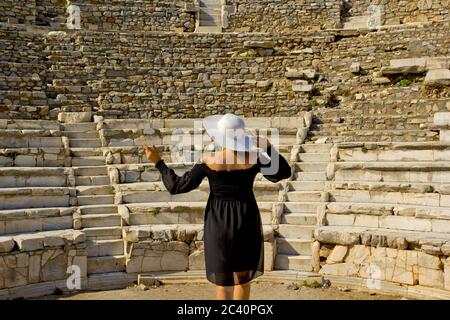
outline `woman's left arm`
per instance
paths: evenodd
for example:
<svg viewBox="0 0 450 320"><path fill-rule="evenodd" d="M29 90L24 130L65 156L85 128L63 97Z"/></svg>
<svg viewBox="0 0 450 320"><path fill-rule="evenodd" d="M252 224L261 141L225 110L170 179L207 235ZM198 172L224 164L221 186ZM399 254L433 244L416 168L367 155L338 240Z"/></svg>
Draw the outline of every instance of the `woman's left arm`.
<svg viewBox="0 0 450 320"><path fill-rule="evenodd" d="M165 164L164 160L160 160L156 163L156 167L161 174L163 182L166 188L171 194L175 194L186 193L195 189L200 185L203 179L206 175L203 164L201 163L196 163L189 171L185 172L182 176L178 176L174 171Z"/></svg>

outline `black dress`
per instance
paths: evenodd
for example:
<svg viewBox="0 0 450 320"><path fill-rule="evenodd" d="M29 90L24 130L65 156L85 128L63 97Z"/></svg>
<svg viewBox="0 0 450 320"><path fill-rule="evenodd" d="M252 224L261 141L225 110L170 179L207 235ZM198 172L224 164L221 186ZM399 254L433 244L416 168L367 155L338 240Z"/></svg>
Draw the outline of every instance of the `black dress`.
<svg viewBox="0 0 450 320"><path fill-rule="evenodd" d="M198 187L203 179L207 176L210 186L210 191L204 215L204 241L206 276L209 281L219 286L231 286L246 283L264 273L264 252L262 224L258 207L253 191L253 185L256 174L261 172L268 181L277 182L291 176L291 169L285 158L280 155L274 148L269 147L267 151L272 161L261 161L258 156L255 164L247 169L239 169L228 171L215 171L202 162L198 162L188 171L181 176L179 176L161 160L156 164L156 168L160 171L164 185L171 194L186 193ZM278 165L275 171L268 173L263 172L272 164L274 157L278 157Z"/></svg>

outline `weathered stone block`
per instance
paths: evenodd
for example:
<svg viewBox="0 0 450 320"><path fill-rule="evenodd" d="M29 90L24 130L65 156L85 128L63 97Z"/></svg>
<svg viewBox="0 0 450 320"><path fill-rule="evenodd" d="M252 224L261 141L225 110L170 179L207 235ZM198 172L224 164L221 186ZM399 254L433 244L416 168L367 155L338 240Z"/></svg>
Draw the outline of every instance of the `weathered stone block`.
<svg viewBox="0 0 450 320"><path fill-rule="evenodd" d="M197 250L195 251L189 255L189 270L205 270L205 263L204 250Z"/></svg>
<svg viewBox="0 0 450 320"><path fill-rule="evenodd" d="M438 288L444 288L444 272L441 270L431 269L423 267L419 267L419 284L424 286L428 286Z"/></svg>
<svg viewBox="0 0 450 320"><path fill-rule="evenodd" d="M346 246L336 245L331 252L326 261L327 265L328 264L340 263L343 262L346 255L348 251L348 247Z"/></svg>
<svg viewBox="0 0 450 320"><path fill-rule="evenodd" d="M14 248L15 242L14 242L12 237L0 237L0 253L9 253Z"/></svg>

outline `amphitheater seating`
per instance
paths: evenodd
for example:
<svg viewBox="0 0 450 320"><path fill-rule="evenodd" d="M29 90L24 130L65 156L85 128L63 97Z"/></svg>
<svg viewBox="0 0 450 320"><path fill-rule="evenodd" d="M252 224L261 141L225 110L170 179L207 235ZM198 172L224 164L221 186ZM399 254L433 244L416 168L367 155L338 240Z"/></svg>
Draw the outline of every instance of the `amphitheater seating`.
<svg viewBox="0 0 450 320"><path fill-rule="evenodd" d="M147 160L141 147L143 143L155 144L168 164L180 175L191 167L203 151L214 150L210 140L194 121L213 113L235 112L246 117L248 127L261 134L279 133L278 150L292 163L292 178L273 185L258 175L254 187L264 227L265 269L329 277L336 283L372 278L371 266L380 267L381 280L400 285L408 292L425 288L440 289L440 296L450 289L448 163L449 122L444 112L448 112L449 56L448 17L439 3L404 4L400 1L390 1L380 13L381 26L372 26L375 17L362 2L348 9L341 1L328 1L325 5L312 1L276 3L268 0L248 1L230 0L225 3L207 0L191 3L179 1L84 0L70 2L81 9L81 29L65 24L69 14L62 3L42 0L10 1L0 3L0 275L0 298L33 297L66 288L67 268L75 264L81 268L82 289L122 288L145 272L204 270L202 222L208 190L206 181L192 193L174 196L166 192L158 172Z"/></svg>

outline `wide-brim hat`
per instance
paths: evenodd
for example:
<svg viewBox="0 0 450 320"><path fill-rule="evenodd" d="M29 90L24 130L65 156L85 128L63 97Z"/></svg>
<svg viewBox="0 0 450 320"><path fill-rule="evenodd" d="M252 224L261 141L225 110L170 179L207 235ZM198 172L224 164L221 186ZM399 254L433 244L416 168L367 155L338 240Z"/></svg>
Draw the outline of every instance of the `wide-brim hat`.
<svg viewBox="0 0 450 320"><path fill-rule="evenodd" d="M208 135L209 135L216 145L229 149L242 152L255 152L259 150L256 144L254 136L246 130L244 120L238 116L231 113L228 113L224 115L215 115L209 116L203 119L203 125Z"/></svg>

